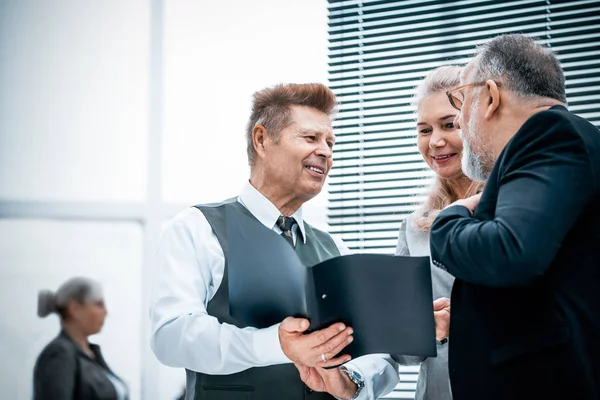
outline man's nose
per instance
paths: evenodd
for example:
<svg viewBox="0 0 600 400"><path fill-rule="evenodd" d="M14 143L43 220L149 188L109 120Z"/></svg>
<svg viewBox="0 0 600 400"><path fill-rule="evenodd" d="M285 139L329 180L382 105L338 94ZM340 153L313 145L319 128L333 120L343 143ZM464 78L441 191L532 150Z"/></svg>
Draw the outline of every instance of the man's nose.
<svg viewBox="0 0 600 400"><path fill-rule="evenodd" d="M316 151L316 155L321 156L327 158L331 158L332 156L332 149L327 142L321 142Z"/></svg>

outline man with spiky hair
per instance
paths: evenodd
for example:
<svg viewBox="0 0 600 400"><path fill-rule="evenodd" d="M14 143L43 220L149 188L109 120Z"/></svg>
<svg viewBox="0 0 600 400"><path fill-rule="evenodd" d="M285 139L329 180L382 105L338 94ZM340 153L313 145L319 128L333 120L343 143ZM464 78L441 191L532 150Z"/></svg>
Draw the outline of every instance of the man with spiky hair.
<svg viewBox="0 0 600 400"><path fill-rule="evenodd" d="M186 399L324 400L336 397L344 399L373 399L392 390L398 380L396 365L390 357L377 355L362 357L347 363L343 367L325 371L324 367L338 365L350 360L342 351L352 340L353 329L338 323L319 331L305 334L309 324L306 319L287 318L279 324L263 329L245 326L229 314L227 261L228 257L224 215L228 209L234 209L251 217L283 236L294 248L301 261L310 266L349 251L343 244L303 220L302 205L319 193L332 166L332 151L335 141L330 118L336 107L335 95L326 86L319 84L286 84L264 89L255 93L251 115L246 133L248 158L251 169L250 178L238 197L217 204L196 206L182 212L169 224L162 237L159 252L159 270L155 285L151 311L152 327L152 347L158 359L166 365L185 368L187 372Z"/></svg>

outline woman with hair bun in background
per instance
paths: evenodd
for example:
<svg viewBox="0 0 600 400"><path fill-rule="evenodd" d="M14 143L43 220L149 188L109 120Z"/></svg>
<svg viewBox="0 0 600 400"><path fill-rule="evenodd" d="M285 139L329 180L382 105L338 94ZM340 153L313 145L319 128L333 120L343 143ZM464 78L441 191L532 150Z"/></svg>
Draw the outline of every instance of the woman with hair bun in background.
<svg viewBox="0 0 600 400"><path fill-rule="evenodd" d="M89 336L100 332L107 314L100 284L87 278L72 278L59 287L56 293L46 290L38 294L38 316L43 318L53 313L59 314L61 322L61 330L58 336L49 343L39 355L34 368L34 400L68 400L72 399L99 400L129 400L127 385L109 368L102 356L99 346L88 342Z"/></svg>

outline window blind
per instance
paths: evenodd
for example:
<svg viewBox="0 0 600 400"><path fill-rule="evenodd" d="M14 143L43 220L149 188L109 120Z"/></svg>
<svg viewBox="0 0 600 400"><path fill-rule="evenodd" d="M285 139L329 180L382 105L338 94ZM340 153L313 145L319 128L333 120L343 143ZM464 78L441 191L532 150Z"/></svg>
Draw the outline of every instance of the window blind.
<svg viewBox="0 0 600 400"><path fill-rule="evenodd" d="M534 37L556 52L565 72L569 109L600 127L600 44L600 2L591 0L573 1L525 0L503 1L388 0L344 1L328 0L328 36L329 42L328 73L330 86L337 96L340 104L338 117L333 125L337 138L334 153L334 167L329 176L328 201L328 222L331 233L340 236L354 252L394 253L400 222L425 199L434 175L422 160L416 146L415 116L411 104L413 89L429 70L445 64L465 64L473 54L476 46L502 33L521 33ZM417 367L402 367L401 383L389 398L413 398Z"/></svg>

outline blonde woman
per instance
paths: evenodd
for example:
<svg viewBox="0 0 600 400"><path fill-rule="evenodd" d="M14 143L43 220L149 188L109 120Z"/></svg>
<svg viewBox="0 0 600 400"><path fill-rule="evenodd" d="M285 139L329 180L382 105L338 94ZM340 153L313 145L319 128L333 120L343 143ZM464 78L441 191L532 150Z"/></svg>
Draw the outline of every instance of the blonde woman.
<svg viewBox="0 0 600 400"><path fill-rule="evenodd" d="M414 103L417 113L417 142L419 151L427 164L436 174L435 182L426 200L419 209L407 217L400 227L396 255L429 256L429 230L436 216L443 208L457 200L471 196L482 190L482 184L472 181L463 174L461 168L462 142L458 131L454 126L453 122L457 112L449 103L445 92L459 85L461 68L454 66L444 66L431 71L415 90ZM448 341L438 342L438 357L423 359L415 357L403 356L397 357L400 363L406 365L421 364L415 400L447 400L452 399L448 373ZM431 268L434 299L450 297L454 278L444 270L432 265Z"/></svg>
<svg viewBox="0 0 600 400"><path fill-rule="evenodd" d="M58 336L45 347L37 359L34 370L34 400L125 400L129 398L127 386L107 365L100 351L100 346L88 342L89 336L100 332L107 314L100 284L87 278L72 278L60 286L56 293L46 290L38 294L38 316L43 318L53 313L58 314L61 322L61 330Z"/></svg>

